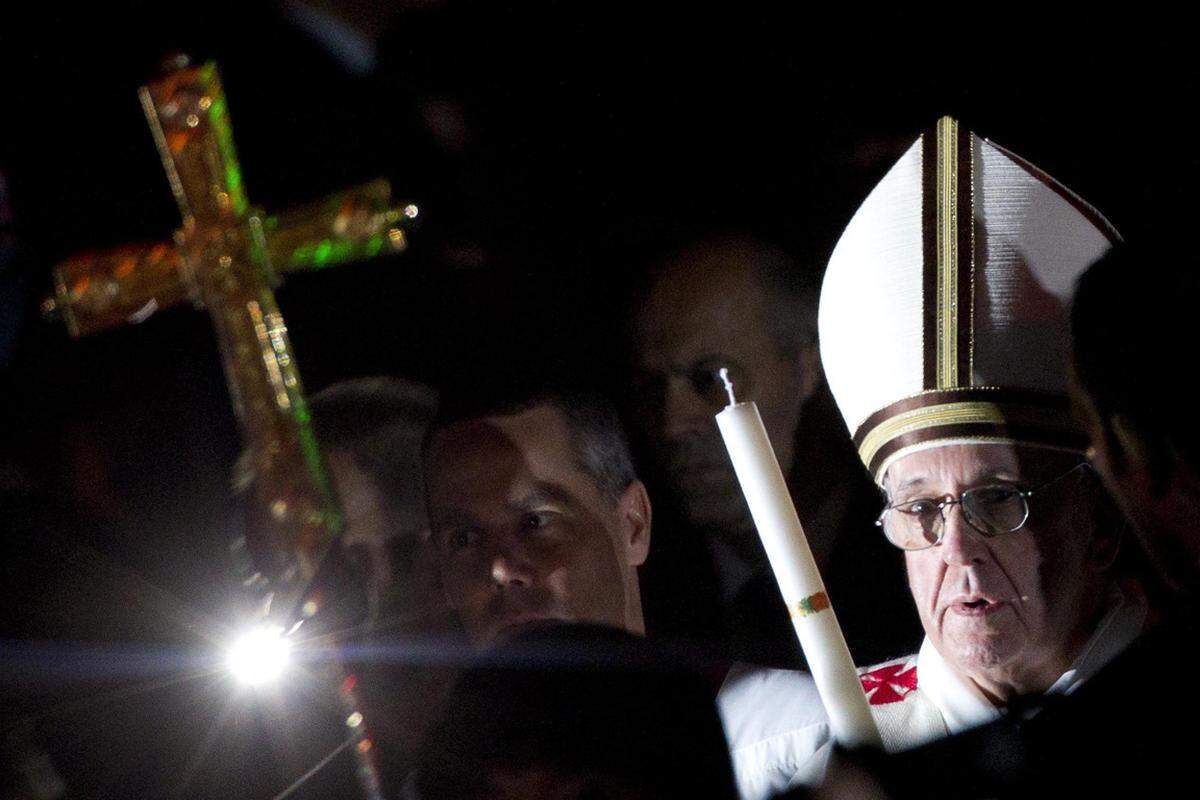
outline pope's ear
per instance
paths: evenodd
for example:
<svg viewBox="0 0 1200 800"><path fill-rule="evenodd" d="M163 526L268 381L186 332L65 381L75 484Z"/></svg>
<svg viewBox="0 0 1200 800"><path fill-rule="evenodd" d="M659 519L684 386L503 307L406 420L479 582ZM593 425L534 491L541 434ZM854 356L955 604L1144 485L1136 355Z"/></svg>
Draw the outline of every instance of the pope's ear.
<svg viewBox="0 0 1200 800"><path fill-rule="evenodd" d="M651 532L652 509L645 485L639 480L635 479L622 493L618 501L618 511L622 533L622 544L625 550L628 564L635 567L643 564L648 556Z"/></svg>
<svg viewBox="0 0 1200 800"><path fill-rule="evenodd" d="M1118 506L1115 497L1109 493L1099 472L1093 468L1081 473L1079 477L1082 502L1089 512L1092 534L1089 541L1087 563L1099 572L1104 572L1111 568L1117 559L1121 548L1128 533L1128 522Z"/></svg>
<svg viewBox="0 0 1200 800"><path fill-rule="evenodd" d="M1103 572L1109 570L1116 561L1128 526L1118 512L1114 512L1109 519L1098 521L1097 532L1092 541L1090 561L1098 571Z"/></svg>

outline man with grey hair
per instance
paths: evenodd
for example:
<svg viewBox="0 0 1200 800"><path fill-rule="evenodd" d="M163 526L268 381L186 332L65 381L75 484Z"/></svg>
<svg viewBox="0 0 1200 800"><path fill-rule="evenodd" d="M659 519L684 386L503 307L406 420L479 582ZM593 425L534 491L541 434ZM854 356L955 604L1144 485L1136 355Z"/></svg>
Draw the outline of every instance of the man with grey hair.
<svg viewBox="0 0 1200 800"><path fill-rule="evenodd" d="M409 769L438 704L458 671L452 662L431 660L430 653L451 654L457 650L462 634L445 603L429 538L420 455L422 440L435 412L436 394L427 387L394 377L367 377L337 382L316 393L309 402L314 432L323 453L345 517L340 550L361 601L365 599L365 625L352 639L348 655L358 682L357 692L379 752L385 782L399 781Z"/></svg>
<svg viewBox="0 0 1200 800"><path fill-rule="evenodd" d="M897 655L916 641L918 631L902 611L907 603L901 571L888 561L871 522L879 494L863 476L826 387L817 348L816 323L817 296L816 275L802 270L784 250L763 239L740 232L698 237L653 260L630 321L634 386L629 403L639 439L656 471L653 488L672 500L685 534L673 547L677 551L652 560L651 614L655 614L659 592L676 597L684 585L695 598L697 581L676 575L698 550L707 551L715 571L719 629L684 630L685 635L718 639L735 660L798 666L800 657L786 612L713 417L728 402L718 372L727 369L739 400L756 402L855 656L860 659ZM666 608L662 614L687 613L687 608Z"/></svg>
<svg viewBox="0 0 1200 800"><path fill-rule="evenodd" d="M315 394L309 402L314 431L325 455L345 516L342 546L363 577L368 609L368 626L380 630L392 628L408 632L435 632L445 627L436 575L427 551L428 525L424 508L424 489L420 461L420 444L435 410L435 393L424 386L391 377L369 377L338 382Z"/></svg>
<svg viewBox="0 0 1200 800"><path fill-rule="evenodd" d="M446 594L472 641L482 648L528 626L546 622L597 623L639 634L645 633L637 571L650 549L651 508L646 489L635 473L624 436L614 412L598 397L570 393L517 391L513 396L480 398L472 391L443 405L425 447L428 506Z"/></svg>

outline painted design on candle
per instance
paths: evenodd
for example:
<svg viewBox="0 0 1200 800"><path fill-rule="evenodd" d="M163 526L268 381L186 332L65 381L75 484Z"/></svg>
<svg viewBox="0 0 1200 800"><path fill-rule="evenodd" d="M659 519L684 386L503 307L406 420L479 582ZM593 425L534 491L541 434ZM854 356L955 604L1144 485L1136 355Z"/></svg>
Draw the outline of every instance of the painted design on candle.
<svg viewBox="0 0 1200 800"><path fill-rule="evenodd" d="M826 593L822 591L804 598L793 604L789 611L789 616L793 619L806 617L830 608L830 602Z"/></svg>

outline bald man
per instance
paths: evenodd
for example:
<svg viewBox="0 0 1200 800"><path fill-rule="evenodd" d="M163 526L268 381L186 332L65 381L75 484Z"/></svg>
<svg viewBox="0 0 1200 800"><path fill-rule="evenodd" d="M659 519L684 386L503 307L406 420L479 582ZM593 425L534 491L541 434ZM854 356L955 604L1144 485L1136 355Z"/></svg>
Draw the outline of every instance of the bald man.
<svg viewBox="0 0 1200 800"><path fill-rule="evenodd" d="M629 403L639 440L655 469L654 493L671 499L680 524L661 527L682 531L676 549L648 565L647 588L650 615L660 596L683 597L658 604L664 617L700 606L686 599L699 582L679 574L697 548L712 561L719 620L707 629L688 629L706 620L677 623L689 635L718 638L734 659L795 666L802 660L786 612L713 417L727 402L718 372L727 368L739 400L756 402L856 659L895 657L920 636L910 619L903 577L872 524L879 496L858 463L843 424L831 402L820 365L816 333L817 281L781 249L757 237L729 234L694 240L654 261L631 318L632 369L635 380Z"/></svg>

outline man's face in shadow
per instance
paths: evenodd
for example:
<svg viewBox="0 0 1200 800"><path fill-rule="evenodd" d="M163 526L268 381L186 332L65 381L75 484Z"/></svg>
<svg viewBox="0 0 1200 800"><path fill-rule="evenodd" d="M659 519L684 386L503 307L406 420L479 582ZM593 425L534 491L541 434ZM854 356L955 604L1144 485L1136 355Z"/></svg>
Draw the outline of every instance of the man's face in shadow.
<svg viewBox="0 0 1200 800"><path fill-rule="evenodd" d="M1106 414L1101 412L1072 368L1070 389L1075 416L1085 427L1092 446L1090 460L1136 533L1144 553L1159 576L1172 591L1182 591L1194 596L1200 593L1200 514L1196 500L1197 483L1187 479L1182 463L1164 464L1158 468L1169 473L1156 476L1151 468L1149 449L1133 423L1118 414Z"/></svg>
<svg viewBox="0 0 1200 800"><path fill-rule="evenodd" d="M462 421L441 429L433 436L427 459L427 486L432 532L439 556L446 596L474 642L485 645L510 630L541 621L593 622L643 632L635 568L645 560L649 538L649 506L641 483L636 481L616 500L603 494L592 477L579 468L563 413L551 406L541 406L513 415Z"/></svg>
<svg viewBox="0 0 1200 800"><path fill-rule="evenodd" d="M783 470L790 469L801 408L816 386L819 364L815 346L802 349L800 356L789 357L771 336L767 297L755 274L753 249L728 245L710 250L690 249L667 267L652 286L634 322L635 420L660 469L668 477L690 524L713 530L742 531L750 529L749 514L713 417L728 402L717 370L727 368L739 401L756 401Z"/></svg>
<svg viewBox="0 0 1200 800"><path fill-rule="evenodd" d="M350 559L361 570L365 583L370 631L379 634L414 634L435 635L452 631L454 627L445 604L429 536L424 509L402 507L391 501L377 479L366 473L347 452L332 450L326 459L342 506L344 517L342 545Z"/></svg>

